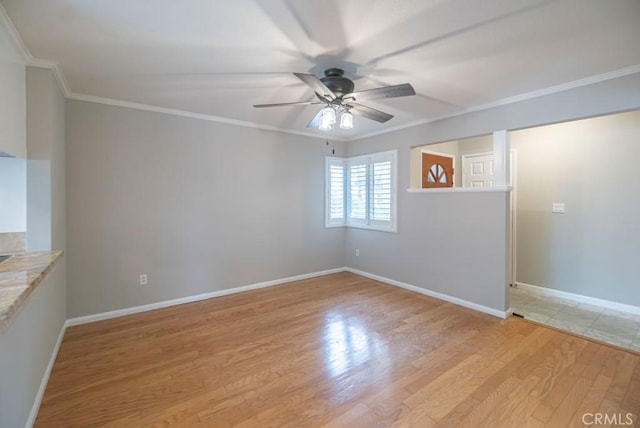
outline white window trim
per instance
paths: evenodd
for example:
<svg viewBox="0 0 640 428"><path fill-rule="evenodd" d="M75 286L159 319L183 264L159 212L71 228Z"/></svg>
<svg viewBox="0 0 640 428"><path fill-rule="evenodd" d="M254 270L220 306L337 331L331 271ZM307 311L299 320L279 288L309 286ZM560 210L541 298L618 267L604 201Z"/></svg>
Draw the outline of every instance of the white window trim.
<svg viewBox="0 0 640 428"><path fill-rule="evenodd" d="M380 152L348 158L328 157L325 158L325 227L329 228L334 227L352 227L356 228L397 233L397 199L398 195L397 186L397 150L389 150L391 151ZM390 222L373 220L370 219L369 194L370 189L369 180L369 174L367 174L367 210L366 219L362 220L358 219L349 219L350 205L350 195L349 191L350 185L350 172L349 168L351 164L358 164L364 162L368 165L380 161L391 161L391 207ZM330 220L330 183L329 168L332 163L341 163L344 167L344 188L343 192L344 198L343 204L344 212L344 220L339 224L334 220Z"/></svg>

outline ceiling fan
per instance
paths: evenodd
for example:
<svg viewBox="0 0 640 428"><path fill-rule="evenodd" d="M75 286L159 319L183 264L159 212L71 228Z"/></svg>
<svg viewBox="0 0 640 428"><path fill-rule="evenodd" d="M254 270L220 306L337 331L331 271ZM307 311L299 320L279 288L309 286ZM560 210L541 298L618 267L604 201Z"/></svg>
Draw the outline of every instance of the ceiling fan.
<svg viewBox="0 0 640 428"><path fill-rule="evenodd" d="M344 76L344 70L337 68L330 68L324 71L325 76L321 78L311 74L292 73L313 89L318 100L303 102L296 102L253 105L257 108L323 104L324 106L308 124L307 128L318 128L322 130L330 130L336 121L336 117L340 113L340 128L349 129L353 127L353 114L382 123L386 122L391 119L393 115L362 105L355 101L408 96L415 95L415 89L408 83L377 88L354 92L354 82Z"/></svg>

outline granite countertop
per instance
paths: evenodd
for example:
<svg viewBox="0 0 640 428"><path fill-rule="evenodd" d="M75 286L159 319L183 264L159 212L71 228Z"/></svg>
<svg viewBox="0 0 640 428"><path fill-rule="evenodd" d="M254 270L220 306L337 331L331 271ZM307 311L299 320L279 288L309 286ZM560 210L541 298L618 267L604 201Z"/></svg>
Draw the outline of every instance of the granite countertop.
<svg viewBox="0 0 640 428"><path fill-rule="evenodd" d="M0 264L0 334L8 327L35 288L46 278L62 255L63 251L48 251L44 252L28 252L15 254Z"/></svg>

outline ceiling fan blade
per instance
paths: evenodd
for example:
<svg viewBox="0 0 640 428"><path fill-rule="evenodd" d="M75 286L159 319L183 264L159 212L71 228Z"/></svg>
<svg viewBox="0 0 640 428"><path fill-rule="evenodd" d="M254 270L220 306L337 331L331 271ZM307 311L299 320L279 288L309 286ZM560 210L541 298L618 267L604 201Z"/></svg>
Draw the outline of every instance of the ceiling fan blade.
<svg viewBox="0 0 640 428"><path fill-rule="evenodd" d="M309 101L307 102L297 102L283 103L265 104L253 105L253 107L258 108L274 107L289 106L306 105L321 104L321 102L319 101Z"/></svg>
<svg viewBox="0 0 640 428"><path fill-rule="evenodd" d="M307 124L307 128L319 128L320 123L322 115L322 109L318 111L318 112L311 121Z"/></svg>
<svg viewBox="0 0 640 428"><path fill-rule="evenodd" d="M335 100L336 96L322 81L315 76L311 74L297 73L292 73L297 77L313 89L316 93L330 101Z"/></svg>
<svg viewBox="0 0 640 428"><path fill-rule="evenodd" d="M355 103L346 103L352 113L362 117L382 123L386 122L395 116L369 107L368 107Z"/></svg>
<svg viewBox="0 0 640 428"><path fill-rule="evenodd" d="M356 100L365 100L385 98L390 98L408 96L416 95L414 88L408 83L395 85L361 91L348 94L343 97L344 99L353 98Z"/></svg>

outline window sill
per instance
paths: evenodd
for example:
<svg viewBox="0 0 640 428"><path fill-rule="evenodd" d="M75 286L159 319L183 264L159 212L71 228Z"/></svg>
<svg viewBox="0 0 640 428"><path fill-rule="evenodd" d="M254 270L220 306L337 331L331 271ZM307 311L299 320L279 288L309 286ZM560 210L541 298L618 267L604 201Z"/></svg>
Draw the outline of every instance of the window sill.
<svg viewBox="0 0 640 428"><path fill-rule="evenodd" d="M511 186L498 186L494 187L484 187L466 188L462 187L444 188L432 188L428 189L416 188L411 188L407 189L407 193L479 193L502 192L509 192L514 188Z"/></svg>
<svg viewBox="0 0 640 428"><path fill-rule="evenodd" d="M350 224L350 225L343 224L341 225L325 225L325 228L352 228L375 231L391 233L398 233L397 228L385 228L372 226L362 225L354 225Z"/></svg>

